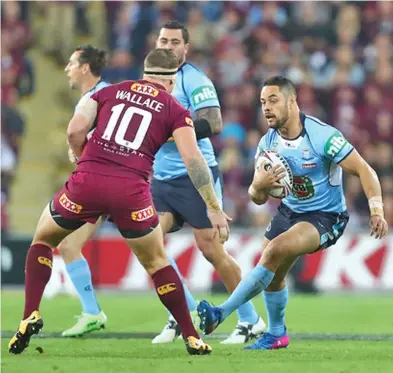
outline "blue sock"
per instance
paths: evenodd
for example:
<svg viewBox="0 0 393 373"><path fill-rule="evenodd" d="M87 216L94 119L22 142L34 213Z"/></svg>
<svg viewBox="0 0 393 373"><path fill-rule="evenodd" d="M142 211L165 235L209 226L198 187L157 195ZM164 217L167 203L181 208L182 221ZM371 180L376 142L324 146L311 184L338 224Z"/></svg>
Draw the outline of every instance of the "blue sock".
<svg viewBox="0 0 393 373"><path fill-rule="evenodd" d="M188 308L190 312L196 310L197 304L196 300L194 298L188 289L179 270L175 261L172 257L168 257L170 263L173 267L179 276L183 284L184 291L188 307ZM168 313L170 314L169 310Z"/></svg>
<svg viewBox="0 0 393 373"><path fill-rule="evenodd" d="M238 318L239 322L246 322L253 325L257 323L259 319L259 317L255 310L255 309L252 302L250 301L240 306L237 310Z"/></svg>
<svg viewBox="0 0 393 373"><path fill-rule="evenodd" d="M90 314L96 315L100 312L100 308L97 302L92 282L90 269L88 263L85 258L83 258L72 262L66 265L66 269L78 293L82 306L84 312Z"/></svg>
<svg viewBox="0 0 393 373"><path fill-rule="evenodd" d="M285 308L288 302L288 288L286 287L280 291L274 292L270 292L264 291L263 296L268 316L268 327L267 332L275 336L280 337L284 335L285 331Z"/></svg>
<svg viewBox="0 0 393 373"><path fill-rule="evenodd" d="M259 264L238 284L238 285L227 301L222 304L218 307L222 309L222 321L226 318L243 304L250 300L258 294L268 286L272 280L275 274L267 268Z"/></svg>

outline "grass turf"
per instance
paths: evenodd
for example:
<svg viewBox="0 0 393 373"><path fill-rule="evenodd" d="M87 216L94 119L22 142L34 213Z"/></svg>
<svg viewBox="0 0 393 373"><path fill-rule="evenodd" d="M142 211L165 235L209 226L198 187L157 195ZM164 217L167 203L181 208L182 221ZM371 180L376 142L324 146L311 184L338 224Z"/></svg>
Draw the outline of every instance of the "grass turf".
<svg viewBox="0 0 393 373"><path fill-rule="evenodd" d="M160 332L166 320L166 312L154 295L134 295L125 293L121 295L98 294L100 304L108 316L109 324L105 331L95 332L97 337L93 339L32 339L29 347L21 356L10 355L7 350L8 339L2 338L2 372L9 373L65 373L72 372L93 373L153 372L167 373L182 372L226 373L237 372L296 372L307 373L364 372L393 373L393 341L340 341L328 339L322 341L293 339L288 349L276 351L243 351L241 346L223 346L216 340L210 340L213 350L212 356L192 357L187 354L182 341L164 345L152 345L149 339L100 339L107 332ZM388 297L332 296L292 296L288 305L287 322L289 333L393 334L393 299ZM59 332L71 326L73 322L72 315L80 313L79 300L66 296L59 296L53 299L43 301L41 311L45 323L44 332ZM2 292L2 331L15 331L20 320L23 306L23 292ZM236 323L236 316L234 315L216 330L220 333L230 332ZM260 297L255 299L256 308L266 320L266 314ZM220 296L207 296L217 305L226 297ZM39 346L45 351L41 354L34 349Z"/></svg>

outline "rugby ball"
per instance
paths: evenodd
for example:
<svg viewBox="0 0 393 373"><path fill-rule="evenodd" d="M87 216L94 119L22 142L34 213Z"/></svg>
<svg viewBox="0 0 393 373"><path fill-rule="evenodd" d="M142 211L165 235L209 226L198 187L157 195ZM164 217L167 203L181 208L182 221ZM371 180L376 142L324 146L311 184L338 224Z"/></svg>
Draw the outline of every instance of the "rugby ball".
<svg viewBox="0 0 393 373"><path fill-rule="evenodd" d="M257 172L263 164L265 170L270 170L273 166L278 164L282 166L286 171L285 177L278 182L283 186L280 188L273 188L268 191L268 193L271 197L282 199L286 197L291 193L293 185L293 177L292 172L285 158L280 155L276 152L272 150L265 150L260 153L257 158L255 167Z"/></svg>

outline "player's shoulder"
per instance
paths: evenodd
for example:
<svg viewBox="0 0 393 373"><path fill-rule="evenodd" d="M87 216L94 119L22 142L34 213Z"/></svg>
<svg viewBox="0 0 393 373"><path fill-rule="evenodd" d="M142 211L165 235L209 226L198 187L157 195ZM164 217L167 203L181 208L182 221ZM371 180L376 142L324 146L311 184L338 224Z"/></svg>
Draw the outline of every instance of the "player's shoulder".
<svg viewBox="0 0 393 373"><path fill-rule="evenodd" d="M335 127L315 117L308 115L303 114L304 116L304 122L305 129L311 143L311 144L318 153L330 156L338 154L342 149L347 148L350 150L353 148L341 132Z"/></svg>
<svg viewBox="0 0 393 373"><path fill-rule="evenodd" d="M182 74L187 83L193 82L194 83L200 83L204 84L208 83L213 84L208 76L201 70L197 67L191 63L187 62L185 62L179 69L179 73Z"/></svg>
<svg viewBox="0 0 393 373"><path fill-rule="evenodd" d="M185 62L179 69L179 71L183 72L185 74L194 74L206 76L206 74L201 70L193 64L189 62Z"/></svg>
<svg viewBox="0 0 393 373"><path fill-rule="evenodd" d="M332 125L325 122L313 116L307 114L301 113L301 119L303 122L306 131L309 135L318 136L320 140L321 139L324 140L320 133L324 134L333 133L339 131L339 130Z"/></svg>
<svg viewBox="0 0 393 373"><path fill-rule="evenodd" d="M268 129L268 130L261 138L258 144L258 149L257 153L259 153L261 151L269 149L274 147L274 139L276 135L277 130L276 132L274 129Z"/></svg>

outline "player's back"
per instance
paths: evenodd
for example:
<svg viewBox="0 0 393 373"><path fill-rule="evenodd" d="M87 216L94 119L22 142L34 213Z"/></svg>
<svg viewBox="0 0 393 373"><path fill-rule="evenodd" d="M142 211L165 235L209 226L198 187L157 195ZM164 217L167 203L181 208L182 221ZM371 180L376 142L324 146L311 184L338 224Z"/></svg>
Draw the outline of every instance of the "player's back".
<svg viewBox="0 0 393 373"><path fill-rule="evenodd" d="M155 154L171 135L176 128L192 125L189 112L180 105L161 85L142 80L136 81L126 81L103 88L90 97L98 103L97 115L95 123L96 127L92 136L86 145L78 164L77 171L86 171L99 174L127 177L141 176L147 179L151 172Z"/></svg>

